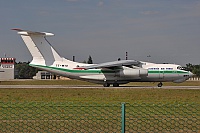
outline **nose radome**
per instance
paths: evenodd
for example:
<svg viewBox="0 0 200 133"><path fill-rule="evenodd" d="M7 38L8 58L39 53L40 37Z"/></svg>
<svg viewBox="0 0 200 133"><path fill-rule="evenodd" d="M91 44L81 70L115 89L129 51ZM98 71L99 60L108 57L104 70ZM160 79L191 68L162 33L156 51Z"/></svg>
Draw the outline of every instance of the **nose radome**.
<svg viewBox="0 0 200 133"><path fill-rule="evenodd" d="M195 75L191 72L189 72L189 77L191 77Z"/></svg>

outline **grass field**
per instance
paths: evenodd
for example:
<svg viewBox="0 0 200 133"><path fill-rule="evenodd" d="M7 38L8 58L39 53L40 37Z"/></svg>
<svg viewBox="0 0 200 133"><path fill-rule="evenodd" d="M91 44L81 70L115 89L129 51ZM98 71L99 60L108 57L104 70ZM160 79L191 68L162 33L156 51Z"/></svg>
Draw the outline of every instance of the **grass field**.
<svg viewBox="0 0 200 133"><path fill-rule="evenodd" d="M117 88L110 87L106 88L98 87L100 88L65 88L67 89L59 88L52 89L42 88L32 88L27 89L23 88L23 85L84 85L95 85L90 83L74 80L51 80L47 81L35 80L28 80L24 81L4 81L0 82L1 85L22 85L22 87L18 89L12 88L0 89L0 132L121 132L121 103L126 103L126 131L129 132L198 132L200 127L199 128L200 90L174 89L167 89L157 88L147 89L137 88L137 86L156 86L156 83L132 83L124 85L126 86L136 86L132 88L121 87ZM181 84L167 83L163 84L172 86L176 85L185 86L200 86L200 82L186 82Z"/></svg>
<svg viewBox="0 0 200 133"><path fill-rule="evenodd" d="M0 89L0 101L7 102L79 102L84 103L82 102L93 103L116 103L127 102L132 103L137 102L163 103L186 102L190 103L194 102L196 103L200 103L200 90L175 90L169 89L171 90L153 89L121 89L123 88L117 89L112 88L100 89L92 89L94 88L88 89L58 89L25 89L21 88L23 89Z"/></svg>
<svg viewBox="0 0 200 133"><path fill-rule="evenodd" d="M31 102L76 102L99 103L116 103L127 102L131 103L138 102L164 103L184 102L188 102L190 103L194 102L196 103L200 103L200 90L170 89L138 89L134 87L134 89L120 87L120 88L95 88L80 89L82 88L74 89L75 88L62 89L58 88L54 89L38 89L34 88L30 89L24 89L23 87L19 89L0 89L0 101L7 102L22 102L26 101ZM96 85L90 83L81 81L73 80L56 80L51 81L51 80L47 81L35 80L29 80L27 81L4 81L0 83L3 85L29 85L27 84L34 85L41 85L39 84L48 85ZM156 86L156 84L150 83L131 83L124 86L130 85L141 86ZM188 85L196 86L200 86L200 82L190 81L192 82L185 82L179 85L183 86ZM165 85L174 85L174 83L165 83Z"/></svg>

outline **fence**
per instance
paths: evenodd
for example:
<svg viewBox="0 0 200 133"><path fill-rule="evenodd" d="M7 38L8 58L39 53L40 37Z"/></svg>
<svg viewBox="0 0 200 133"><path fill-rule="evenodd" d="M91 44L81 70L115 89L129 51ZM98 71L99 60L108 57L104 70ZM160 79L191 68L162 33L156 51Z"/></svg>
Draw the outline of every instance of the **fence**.
<svg viewBox="0 0 200 133"><path fill-rule="evenodd" d="M189 104L185 103L167 104L139 104L135 103L131 104L125 103L112 105L108 104L90 104L56 103L35 103L37 102L29 103L8 103L0 102L0 128L1 132L70 132L68 133L77 132L75 133L84 132L105 132L110 133L117 132L115 133L126 132L182 132L200 132L200 105L197 103Z"/></svg>
<svg viewBox="0 0 200 133"><path fill-rule="evenodd" d="M200 77L192 77L187 80L189 81L200 81Z"/></svg>

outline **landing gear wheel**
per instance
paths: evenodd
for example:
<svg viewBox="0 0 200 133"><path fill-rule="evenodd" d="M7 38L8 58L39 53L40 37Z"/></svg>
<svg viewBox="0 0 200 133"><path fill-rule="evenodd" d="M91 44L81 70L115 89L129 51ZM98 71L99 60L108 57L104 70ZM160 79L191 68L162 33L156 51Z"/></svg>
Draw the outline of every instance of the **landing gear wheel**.
<svg viewBox="0 0 200 133"><path fill-rule="evenodd" d="M160 84L159 82L157 86L159 87L163 87L161 86L163 85L161 81Z"/></svg>
<svg viewBox="0 0 200 133"><path fill-rule="evenodd" d="M117 83L113 83L113 87L119 87L119 84Z"/></svg>
<svg viewBox="0 0 200 133"><path fill-rule="evenodd" d="M109 87L110 85L110 84L105 82L103 85L105 87Z"/></svg>

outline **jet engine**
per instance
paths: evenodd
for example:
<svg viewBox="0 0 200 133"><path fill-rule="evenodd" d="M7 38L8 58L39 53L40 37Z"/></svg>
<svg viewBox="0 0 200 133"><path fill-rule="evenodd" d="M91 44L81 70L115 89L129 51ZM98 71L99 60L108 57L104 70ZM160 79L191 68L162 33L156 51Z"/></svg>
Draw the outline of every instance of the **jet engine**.
<svg viewBox="0 0 200 133"><path fill-rule="evenodd" d="M125 67L124 69L119 72L121 78L122 77L125 77L132 78L130 77L134 78L148 76L148 70L147 69L139 68L131 68Z"/></svg>

